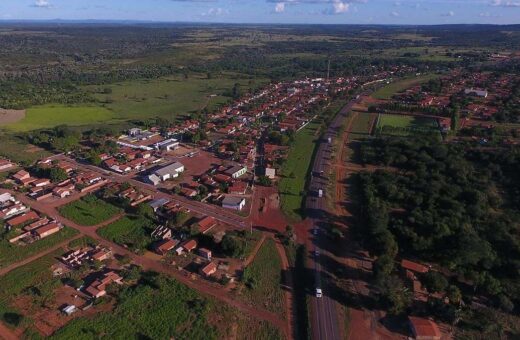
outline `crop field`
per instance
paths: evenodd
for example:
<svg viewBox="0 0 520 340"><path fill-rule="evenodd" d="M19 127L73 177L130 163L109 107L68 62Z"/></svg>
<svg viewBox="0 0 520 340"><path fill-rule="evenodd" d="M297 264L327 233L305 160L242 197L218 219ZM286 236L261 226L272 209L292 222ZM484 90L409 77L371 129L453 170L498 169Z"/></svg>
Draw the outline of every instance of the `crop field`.
<svg viewBox="0 0 520 340"><path fill-rule="evenodd" d="M93 195L88 195L79 200L70 203L64 206L59 209L61 215L77 224L84 226L93 226L101 223L111 218L122 211L118 208L100 199Z"/></svg>
<svg viewBox="0 0 520 340"><path fill-rule="evenodd" d="M414 133L418 133L422 132L427 133L439 133L438 125L435 119L427 117L407 116L403 115L383 114L379 114L376 130L377 134L399 136L407 136Z"/></svg>
<svg viewBox="0 0 520 340"><path fill-rule="evenodd" d="M301 220L301 212L304 196L302 193L305 189L306 179L313 155L313 151L316 145L317 138L319 137L317 133L320 126L319 122L313 121L297 133L293 144L290 149L287 159L282 168L282 173L283 177L280 181L279 186L279 190L281 198L281 207L284 213L290 218L294 220Z"/></svg>
<svg viewBox="0 0 520 340"><path fill-rule="evenodd" d="M392 98L396 94L405 90L418 84L424 83L430 80L439 77L434 74L430 74L417 77L412 77L400 80L395 81L379 89L371 95L374 98L387 100Z"/></svg>
<svg viewBox="0 0 520 340"><path fill-rule="evenodd" d="M234 311L225 306L212 300L204 298L195 291L190 289L171 278L153 273L144 273L139 285L122 288L118 296L118 303L112 312L99 314L92 318L75 319L68 324L54 335L53 339L97 339L101 338L128 339L218 339L227 338L232 321Z"/></svg>
<svg viewBox="0 0 520 340"><path fill-rule="evenodd" d="M73 237L79 233L74 229L65 227L60 231L43 239L28 245L24 246L9 243L7 239L0 239L0 269L13 263L21 261L34 255L40 252L50 248L64 241Z"/></svg>
<svg viewBox="0 0 520 340"><path fill-rule="evenodd" d="M243 279L246 285L244 292L244 298L254 305L262 305L272 312L284 315L284 299L283 292L281 288L281 261L277 252L275 242L271 239L267 239L260 248L252 263L244 270Z"/></svg>
<svg viewBox="0 0 520 340"><path fill-rule="evenodd" d="M66 125L77 126L95 124L104 121L108 121L116 117L113 113L105 108L93 106L76 106L54 105L45 105L43 106L37 106L27 109L25 118L15 123L7 124L7 128L14 131L27 131L45 128L50 128L59 125Z"/></svg>
<svg viewBox="0 0 520 340"><path fill-rule="evenodd" d="M125 216L120 219L98 230L99 235L106 239L121 245L126 245L132 249L136 250L137 249L144 250L150 243L150 234L153 229L153 222L143 217L133 216Z"/></svg>

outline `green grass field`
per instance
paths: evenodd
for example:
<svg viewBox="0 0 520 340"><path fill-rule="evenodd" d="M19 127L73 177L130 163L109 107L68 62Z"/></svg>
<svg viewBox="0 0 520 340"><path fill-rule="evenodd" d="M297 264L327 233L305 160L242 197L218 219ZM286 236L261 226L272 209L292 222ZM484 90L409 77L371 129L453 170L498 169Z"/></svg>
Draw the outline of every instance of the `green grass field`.
<svg viewBox="0 0 520 340"><path fill-rule="evenodd" d="M116 118L115 114L103 107L91 106L75 106L53 105L45 105L43 106L37 106L27 109L25 118L18 122L7 125L7 128L14 131L27 131L44 128L48 128L64 124L74 126L78 126L98 123L104 121L108 121Z"/></svg>
<svg viewBox="0 0 520 340"><path fill-rule="evenodd" d="M385 114L381 114L379 117L376 129L377 133L384 135L403 136L407 136L414 133L419 133L423 132L428 133L440 133L438 129L438 125L435 119L426 117L418 117L401 115Z"/></svg>
<svg viewBox="0 0 520 340"><path fill-rule="evenodd" d="M82 226L91 226L99 224L109 219L122 211L122 210L100 199L93 195L88 195L79 200L70 203L64 206L59 209L60 214L66 218Z"/></svg>
<svg viewBox="0 0 520 340"><path fill-rule="evenodd" d="M13 263L21 261L38 253L54 246L64 241L73 237L79 233L74 229L65 227L57 233L28 245L24 246L9 243L7 239L0 239L0 268L7 266Z"/></svg>
<svg viewBox="0 0 520 340"><path fill-rule="evenodd" d="M423 75L418 77L413 77L407 78L400 80L395 81L379 89L372 94L373 98L386 100L391 99L394 95L418 84L424 83L430 80L438 77L438 75L432 74Z"/></svg>
<svg viewBox="0 0 520 340"><path fill-rule="evenodd" d="M101 102L108 102L104 105L114 113L117 118L126 119L140 119L159 116L172 120L177 116L200 110L207 106L210 110L217 105L227 103L231 99L222 95L233 87L235 83L239 83L243 91L250 87L255 88L267 83L265 79L257 79L249 85L250 80L245 78L230 76L209 79L191 74L187 80L179 77L169 77L151 80L138 80L106 86L112 90L112 94L97 94L93 95ZM94 86L88 89L95 90Z"/></svg>
<svg viewBox="0 0 520 340"><path fill-rule="evenodd" d="M150 234L153 229L153 222L143 217L133 216L125 216L120 219L98 230L99 235L106 239L121 245L126 245L132 249L136 250L138 249L143 250L147 248L151 242L150 238Z"/></svg>
<svg viewBox="0 0 520 340"><path fill-rule="evenodd" d="M37 106L27 109L26 117L18 122L5 125L5 128L12 131L21 132L63 125L77 126L94 125L104 123L116 123L131 119L144 119L158 116L172 120L179 116L200 110L206 107L211 110L230 101L230 97L225 96L233 87L235 83L239 84L242 92L261 87L267 83L268 79L260 78L250 79L240 75L226 73L207 80L206 76L190 74L187 80L179 76L173 76L150 80L135 80L102 86L85 86L85 90L92 93L98 103L81 106L48 105ZM110 88L111 93L99 93L106 88Z"/></svg>
<svg viewBox="0 0 520 340"><path fill-rule="evenodd" d="M244 297L249 302L255 305L263 306L267 309L282 316L285 314L284 301L284 296L281 287L281 261L277 252L275 242L271 239L267 239L261 247L250 265L244 270L243 279L246 284L244 292Z"/></svg>
<svg viewBox="0 0 520 340"><path fill-rule="evenodd" d="M287 159L282 168L282 172L283 178L280 180L278 188L281 196L281 207L284 213L292 220L298 220L302 219L301 210L303 202L306 179L312 161L313 151L315 148L317 139L319 136L317 133L321 123L313 121L297 133L294 142L291 146Z"/></svg>

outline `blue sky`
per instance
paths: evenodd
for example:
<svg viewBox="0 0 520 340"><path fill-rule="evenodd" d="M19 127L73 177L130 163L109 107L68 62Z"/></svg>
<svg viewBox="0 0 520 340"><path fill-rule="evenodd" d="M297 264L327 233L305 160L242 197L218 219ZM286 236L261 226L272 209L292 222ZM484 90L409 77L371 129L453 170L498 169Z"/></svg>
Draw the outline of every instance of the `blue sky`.
<svg viewBox="0 0 520 340"><path fill-rule="evenodd" d="M0 0L0 20L29 19L56 19L79 20L91 19L106 20L187 21L249 23L295 23L348 24L440 24L463 23L504 24L520 24L520 0L70 0L69 0Z"/></svg>

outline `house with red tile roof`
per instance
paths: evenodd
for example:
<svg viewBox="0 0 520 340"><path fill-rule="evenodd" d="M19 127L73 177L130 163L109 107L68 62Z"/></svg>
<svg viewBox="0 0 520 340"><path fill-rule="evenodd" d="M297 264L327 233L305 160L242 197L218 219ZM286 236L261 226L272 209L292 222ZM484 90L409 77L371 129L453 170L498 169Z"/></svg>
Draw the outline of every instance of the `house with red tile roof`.
<svg viewBox="0 0 520 340"><path fill-rule="evenodd" d="M426 273L430 270L429 269L427 266L411 261L404 259L401 262L401 267L406 270L409 270L413 272L420 273Z"/></svg>
<svg viewBox="0 0 520 340"><path fill-rule="evenodd" d="M6 224L10 227L15 227L26 223L35 220L39 218L39 216L36 212L32 210L27 213L12 218L7 221Z"/></svg>
<svg viewBox="0 0 520 340"><path fill-rule="evenodd" d="M409 321L410 327L413 335L416 340L441 340L441 333L436 323L428 319L417 317L410 316Z"/></svg>
<svg viewBox="0 0 520 340"><path fill-rule="evenodd" d="M199 232L203 234L204 234L217 225L216 219L215 218L210 216L207 216L203 218L197 223L199 227Z"/></svg>
<svg viewBox="0 0 520 340"><path fill-rule="evenodd" d="M217 264L214 262L209 262L209 263L203 266L200 270L201 275L206 276L204 277L209 277L214 274L217 270Z"/></svg>
<svg viewBox="0 0 520 340"><path fill-rule="evenodd" d="M113 271L108 271L110 272L105 273L101 279L97 279L88 286L85 290L88 294L95 298L99 298L107 294L106 289L109 284L115 283L121 285L123 278Z"/></svg>
<svg viewBox="0 0 520 340"><path fill-rule="evenodd" d="M169 239L166 239L158 241L154 248L156 252L160 255L165 255L171 250L179 243L177 240Z"/></svg>

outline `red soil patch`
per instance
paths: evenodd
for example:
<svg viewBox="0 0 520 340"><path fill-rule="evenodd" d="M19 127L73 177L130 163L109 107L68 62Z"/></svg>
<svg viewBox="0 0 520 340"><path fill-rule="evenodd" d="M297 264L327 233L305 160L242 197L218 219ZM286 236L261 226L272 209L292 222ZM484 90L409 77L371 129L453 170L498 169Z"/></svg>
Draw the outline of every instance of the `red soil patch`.
<svg viewBox="0 0 520 340"><path fill-rule="evenodd" d="M10 110L0 109L0 125L7 124L9 124L17 122L25 118L26 112L25 110Z"/></svg>

